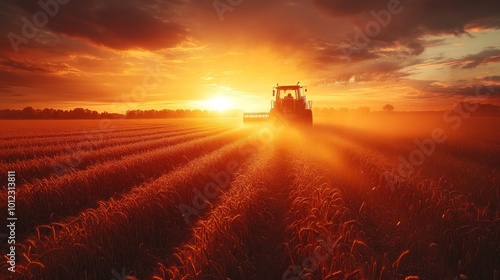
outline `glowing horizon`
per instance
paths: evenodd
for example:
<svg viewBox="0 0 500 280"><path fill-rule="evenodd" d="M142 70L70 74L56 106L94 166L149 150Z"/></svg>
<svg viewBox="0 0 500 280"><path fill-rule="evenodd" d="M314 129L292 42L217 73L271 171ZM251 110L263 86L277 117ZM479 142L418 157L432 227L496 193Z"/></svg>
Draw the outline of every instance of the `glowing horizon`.
<svg viewBox="0 0 500 280"><path fill-rule="evenodd" d="M483 103L500 104L498 93L500 88L500 27L498 23L499 6L496 1L486 1L481 5L465 2L467 10L441 4L435 7L426 4L429 0L417 3L387 1L342 4L343 0L330 2L319 0L276 2L262 1L246 1L228 10L216 10L211 3L190 2L153 4L125 1L121 4L93 0L82 3L71 2L59 5L57 12L27 38L24 27L43 7L26 0L2 4L4 11L0 32L5 35L0 46L0 85L2 109L21 109L25 107L67 109L82 107L94 110L122 113L128 110L143 109L180 109L264 111L269 109L273 85L300 83L309 87L307 98L314 101L314 107L354 108L365 107L379 111L385 103L392 104L398 110L443 110L474 96L477 85L487 85L496 90L495 94L474 100ZM447 22L438 21L447 13Z"/></svg>

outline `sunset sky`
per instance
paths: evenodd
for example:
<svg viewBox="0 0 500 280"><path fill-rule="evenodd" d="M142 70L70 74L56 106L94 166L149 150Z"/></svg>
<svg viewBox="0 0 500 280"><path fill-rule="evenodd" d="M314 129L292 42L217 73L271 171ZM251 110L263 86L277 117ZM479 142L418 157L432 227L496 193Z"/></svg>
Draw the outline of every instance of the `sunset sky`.
<svg viewBox="0 0 500 280"><path fill-rule="evenodd" d="M388 102L397 110L442 110L475 95L477 85L487 85L497 91L480 102L500 105L500 0L475 1L459 0L376 0L290 0L286 1L246 0L195 1L191 0L40 0L48 5L45 9L34 0L3 0L0 4L0 109L32 107L71 109L77 107L120 113L130 109L213 109L218 107L248 110L269 110L273 85L280 84L294 84L298 81L308 86L308 98L314 101L314 107L354 108L365 106L378 111Z"/></svg>

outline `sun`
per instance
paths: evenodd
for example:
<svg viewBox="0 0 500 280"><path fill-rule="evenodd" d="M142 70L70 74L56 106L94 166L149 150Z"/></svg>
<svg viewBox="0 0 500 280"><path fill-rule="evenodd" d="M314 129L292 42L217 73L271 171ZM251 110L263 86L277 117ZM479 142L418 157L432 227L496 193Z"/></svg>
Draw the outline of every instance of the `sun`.
<svg viewBox="0 0 500 280"><path fill-rule="evenodd" d="M228 109L231 108L232 104L230 100L222 96L217 96L213 98L208 100L207 101L207 105L209 110L223 111Z"/></svg>

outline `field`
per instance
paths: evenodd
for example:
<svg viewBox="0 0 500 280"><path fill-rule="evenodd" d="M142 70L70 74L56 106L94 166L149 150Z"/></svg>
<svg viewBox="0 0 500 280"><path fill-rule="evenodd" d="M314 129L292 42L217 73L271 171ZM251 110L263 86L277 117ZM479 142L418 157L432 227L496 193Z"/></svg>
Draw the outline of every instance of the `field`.
<svg viewBox="0 0 500 280"><path fill-rule="evenodd" d="M0 265L0 279L353 279L500 279L500 142L499 119L478 116L450 123L444 122L440 114L422 115L401 114L392 116L344 116L333 121L317 120L312 128L294 128L277 123L271 124L242 125L240 119L218 120L189 119L177 120L131 120L1 121L2 132L0 136L1 220L7 221L8 215L17 217L14 232L3 226L0 230L1 252L5 259ZM9 203L7 171L15 171L15 203ZM9 271L12 249L5 243L15 237L15 272ZM6 210L15 204L13 216Z"/></svg>

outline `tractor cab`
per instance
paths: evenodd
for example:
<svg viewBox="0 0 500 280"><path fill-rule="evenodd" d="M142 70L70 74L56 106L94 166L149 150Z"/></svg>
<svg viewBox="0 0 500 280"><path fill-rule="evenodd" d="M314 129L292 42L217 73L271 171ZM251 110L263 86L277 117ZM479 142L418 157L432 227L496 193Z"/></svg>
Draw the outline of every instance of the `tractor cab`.
<svg viewBox="0 0 500 280"><path fill-rule="evenodd" d="M261 121L266 121L270 119L285 119L291 123L296 123L311 126L313 122L312 111L312 101L307 101L304 94L308 89L304 86L300 86L298 82L297 85L277 86L273 88L273 95L274 99L271 103L271 109L269 113L265 112L244 113L243 120L245 123Z"/></svg>
<svg viewBox="0 0 500 280"><path fill-rule="evenodd" d="M271 116L279 114L283 117L293 122L300 122L308 124L312 124L312 114L311 110L312 106L312 101L307 102L304 92L307 92L307 88L298 84L297 85L283 86L276 85L273 90L273 95L276 99L272 101L270 114Z"/></svg>

